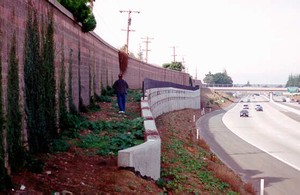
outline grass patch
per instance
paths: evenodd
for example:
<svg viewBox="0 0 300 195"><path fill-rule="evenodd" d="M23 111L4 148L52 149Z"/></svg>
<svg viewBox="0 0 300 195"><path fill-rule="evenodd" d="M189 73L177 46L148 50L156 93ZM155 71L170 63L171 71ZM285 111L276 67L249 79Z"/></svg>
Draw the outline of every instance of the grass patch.
<svg viewBox="0 0 300 195"><path fill-rule="evenodd" d="M128 92L127 97L128 101L135 102L139 102L141 101L142 93L141 94L139 90L128 90Z"/></svg>
<svg viewBox="0 0 300 195"><path fill-rule="evenodd" d="M204 151L198 153L195 155L190 154L185 147L185 143L181 140L179 140L173 136L169 143L165 145L168 156L162 157L162 162L164 165L162 169L162 178L158 184L165 188L169 191L180 192L195 192L197 191L190 183L194 182L190 180L188 174L192 174L194 179L203 183L205 189L210 192L227 192L229 188L229 184L223 182L216 177L212 171L207 170L207 164L202 160L209 155ZM203 192L202 190L197 193Z"/></svg>

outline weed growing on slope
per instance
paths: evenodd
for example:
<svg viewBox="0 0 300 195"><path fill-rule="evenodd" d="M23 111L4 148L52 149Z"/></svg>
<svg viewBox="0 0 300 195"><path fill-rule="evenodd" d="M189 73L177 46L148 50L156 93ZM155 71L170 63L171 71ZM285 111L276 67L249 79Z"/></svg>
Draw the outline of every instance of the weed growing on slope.
<svg viewBox="0 0 300 195"><path fill-rule="evenodd" d="M210 192L217 192L219 191L228 192L229 185L221 181L215 177L213 172L207 170L207 164L202 160L207 156L206 152L200 152L195 155L193 155L186 150L184 142L175 137L173 137L170 142L165 144L166 150L165 156L166 154L170 158L162 157L162 162L164 165L162 169L162 180L160 180L158 184L169 190L177 192L196 192L194 187L191 184L196 181L192 181L190 179L189 174L192 174L194 179L196 178L197 182L201 182L206 190ZM229 193L232 194L232 192Z"/></svg>
<svg viewBox="0 0 300 195"><path fill-rule="evenodd" d="M136 117L135 114L131 116L130 111L126 116L124 115L118 118L121 120L113 120L109 121L107 120L89 121L87 118L77 114L67 114L65 128L62 132L62 138L54 141L51 148L53 152L63 152L67 151L70 147L69 143L73 144L78 147L85 149L89 149L94 150L90 153L97 154L102 156L113 155L117 155L117 151L124 149L140 144L144 142L144 134L143 117ZM139 96L137 91L130 91L129 101L135 101L133 97ZM107 89L103 94L105 96L110 97L111 93L111 89ZM112 102L112 110L117 110L114 106Z"/></svg>
<svg viewBox="0 0 300 195"><path fill-rule="evenodd" d="M196 139L195 125L192 123L193 112L195 115L200 114L197 110L192 111L188 114L184 109L180 111L174 111L167 114L159 116L156 121L161 136L162 142L161 173L161 178L156 182L165 192L169 192L177 194L193 193L194 194L228 194L232 195L239 194L255 194L250 185L246 186L237 175L225 166L210 150L208 145L201 139Z"/></svg>

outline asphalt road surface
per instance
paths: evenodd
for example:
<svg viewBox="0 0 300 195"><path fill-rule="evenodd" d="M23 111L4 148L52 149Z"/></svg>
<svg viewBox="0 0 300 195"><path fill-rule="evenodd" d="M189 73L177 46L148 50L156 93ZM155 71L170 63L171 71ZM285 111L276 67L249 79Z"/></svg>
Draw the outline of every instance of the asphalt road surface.
<svg viewBox="0 0 300 195"><path fill-rule="evenodd" d="M276 195L279 194L300 194L300 116L297 112L297 108L292 108L284 104L273 102L267 102L265 97L261 96L247 97L251 102L242 102L234 104L226 110L216 111L202 116L197 122L197 126L200 131L200 137L204 139L208 144L213 152L226 164L242 177L244 180L253 184L259 195L260 189L260 181L264 178L264 194ZM248 117L240 117L239 113L243 106L248 103L250 116ZM255 111L255 104L263 105L264 111Z"/></svg>

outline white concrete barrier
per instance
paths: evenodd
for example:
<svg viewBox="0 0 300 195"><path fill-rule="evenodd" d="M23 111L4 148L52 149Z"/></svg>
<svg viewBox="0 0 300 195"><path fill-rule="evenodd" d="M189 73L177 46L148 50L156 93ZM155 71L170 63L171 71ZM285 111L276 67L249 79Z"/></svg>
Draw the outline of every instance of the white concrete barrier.
<svg viewBox="0 0 300 195"><path fill-rule="evenodd" d="M160 178L161 156L161 140L155 122L155 118L164 113L166 113L174 110L178 110L186 108L200 109L200 89L195 91L172 88L155 88L151 89L148 89L145 94L145 98L141 100L141 114L144 119L145 137L145 143L126 149L118 151L118 167L133 167L137 171L143 176L151 177L152 179L156 180Z"/></svg>

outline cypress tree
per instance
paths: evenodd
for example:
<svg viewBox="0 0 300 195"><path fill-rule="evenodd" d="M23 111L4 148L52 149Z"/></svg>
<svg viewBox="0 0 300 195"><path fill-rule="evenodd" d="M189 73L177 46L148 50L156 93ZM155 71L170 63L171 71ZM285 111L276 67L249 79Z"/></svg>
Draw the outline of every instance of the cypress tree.
<svg viewBox="0 0 300 195"><path fill-rule="evenodd" d="M67 113L66 102L66 92L65 88L66 86L65 77L65 73L64 56L64 52L62 49L61 71L60 77L59 92L59 125L61 130L64 130L66 122Z"/></svg>
<svg viewBox="0 0 300 195"><path fill-rule="evenodd" d="M33 22L33 15L32 11L28 8L28 15L26 28L24 54L25 59L24 60L24 71L25 93L25 111L27 116L26 118L27 122L27 126L29 130L28 134L29 146L31 152L36 152L39 148L39 139L42 139L42 136L39 136L41 130L39 124L41 115L39 105L40 107L39 94L41 93L40 89L39 80L38 66L40 65L41 61L39 52L40 48L37 21L36 16Z"/></svg>
<svg viewBox="0 0 300 195"><path fill-rule="evenodd" d="M48 143L52 141L53 138L57 138L58 134L56 126L56 116L55 85L55 76L54 53L54 39L53 16L53 12L49 13L47 25L46 30L42 44L42 66L41 70L40 75L44 75L40 82L42 83L43 92L42 99L43 106L43 111L45 118L45 130L47 133L47 138L49 138ZM45 148L46 152L49 148Z"/></svg>
<svg viewBox="0 0 300 195"><path fill-rule="evenodd" d="M89 73L89 92L90 102L88 103L93 104L94 102L93 103L92 92L92 78L91 63L91 53L89 49L89 69L88 67Z"/></svg>
<svg viewBox="0 0 300 195"><path fill-rule="evenodd" d="M5 185L7 176L7 174L5 166L5 162L3 142L3 113L2 90L2 41L1 26L1 22L0 25L0 191L6 188L7 186Z"/></svg>
<svg viewBox="0 0 300 195"><path fill-rule="evenodd" d="M36 11L33 12L28 8L28 16L26 28L24 59L24 66L25 96L25 109L27 117L27 126L29 130L28 137L30 151L33 153L49 151L49 146L52 140L57 137L56 122L55 88L54 69L54 46L52 14L49 16L49 20L46 25L42 25L42 42L40 45L39 37L39 33L37 15ZM41 44L42 49L39 48Z"/></svg>
<svg viewBox="0 0 300 195"><path fill-rule="evenodd" d="M18 63L16 51L16 36L14 31L13 35L11 48L10 48L8 68L7 89L7 135L8 149L9 163L11 167L12 171L16 171L20 167L23 165L24 159L24 151L22 146L21 135L21 115L19 105L19 86L18 67Z"/></svg>
<svg viewBox="0 0 300 195"><path fill-rule="evenodd" d="M73 89L72 85L73 77L73 66L72 59L73 51L71 48L69 55L69 66L68 73L69 71L68 84L68 103L69 109L72 114L77 114L77 111L73 101L73 92L72 88Z"/></svg>
<svg viewBox="0 0 300 195"><path fill-rule="evenodd" d="M84 105L83 100L81 94L81 71L80 73L81 69L81 57L80 46L79 44L78 59L78 88L79 92L78 90L79 96L79 111L82 112L86 112L88 111L86 106Z"/></svg>

